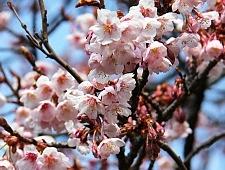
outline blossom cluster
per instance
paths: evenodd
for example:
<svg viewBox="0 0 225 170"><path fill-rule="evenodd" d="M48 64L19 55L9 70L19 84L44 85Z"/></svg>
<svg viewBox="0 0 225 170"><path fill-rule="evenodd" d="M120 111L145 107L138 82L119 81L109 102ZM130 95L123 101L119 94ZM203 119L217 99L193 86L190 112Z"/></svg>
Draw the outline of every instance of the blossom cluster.
<svg viewBox="0 0 225 170"><path fill-rule="evenodd" d="M49 147L45 148L41 154L39 153L34 145L26 145L23 150L18 149L16 153L9 153L7 154L11 154L12 163L7 160L3 160L5 159L0 160L0 168L3 169L16 170L14 169L21 170L25 169L30 170L40 170L38 169L47 170L54 169L67 170L67 169L72 167L73 165L73 160L71 160L67 157L61 152L58 152L56 148L52 147ZM15 165L15 169L14 167L13 165Z"/></svg>

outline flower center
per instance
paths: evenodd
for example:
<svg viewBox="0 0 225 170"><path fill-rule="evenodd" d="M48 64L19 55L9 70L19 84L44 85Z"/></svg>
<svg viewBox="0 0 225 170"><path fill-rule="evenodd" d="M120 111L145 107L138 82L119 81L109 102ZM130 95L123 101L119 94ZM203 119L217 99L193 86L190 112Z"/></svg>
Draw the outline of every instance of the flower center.
<svg viewBox="0 0 225 170"><path fill-rule="evenodd" d="M32 162L36 161L37 157L38 156L34 153L26 153L25 158L26 159L31 161Z"/></svg>
<svg viewBox="0 0 225 170"><path fill-rule="evenodd" d="M48 155L50 156L45 156L44 159L44 161L46 165L51 167L52 166L55 164L56 160L52 155Z"/></svg>
<svg viewBox="0 0 225 170"><path fill-rule="evenodd" d="M106 25L105 23L103 27L104 31L105 32L111 34L113 30L113 25L108 23Z"/></svg>

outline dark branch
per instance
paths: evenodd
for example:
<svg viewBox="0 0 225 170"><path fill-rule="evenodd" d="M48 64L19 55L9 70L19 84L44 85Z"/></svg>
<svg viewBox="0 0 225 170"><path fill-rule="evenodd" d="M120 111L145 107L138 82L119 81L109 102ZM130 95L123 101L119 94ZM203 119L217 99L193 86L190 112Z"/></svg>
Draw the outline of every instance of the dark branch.
<svg viewBox="0 0 225 170"><path fill-rule="evenodd" d="M187 169L184 164L180 158L171 148L169 148L171 147L166 144L160 141L158 143L161 149L162 149L168 153L171 157L172 159L173 157L173 160L177 163L178 167L179 170L187 170Z"/></svg>
<svg viewBox="0 0 225 170"><path fill-rule="evenodd" d="M184 162L186 163L187 162L193 157L201 151L209 147L222 138L224 138L225 136L225 132L223 132L221 133L216 135L212 137L206 141L201 144L197 147L191 152L189 154L186 158Z"/></svg>

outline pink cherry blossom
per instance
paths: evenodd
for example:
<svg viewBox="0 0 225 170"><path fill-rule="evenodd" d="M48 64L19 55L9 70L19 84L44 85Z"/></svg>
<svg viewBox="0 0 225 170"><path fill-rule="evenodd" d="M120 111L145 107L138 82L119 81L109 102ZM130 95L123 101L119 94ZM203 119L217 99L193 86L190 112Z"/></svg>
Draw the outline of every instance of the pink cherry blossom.
<svg viewBox="0 0 225 170"><path fill-rule="evenodd" d="M38 164L37 163L37 159L39 155L38 151L36 150L35 146L31 145L26 145L28 146L25 146L24 150L24 154L23 158L17 161L16 164L17 169L20 170L26 169L27 170L39 170Z"/></svg>
<svg viewBox="0 0 225 170"><path fill-rule="evenodd" d="M205 51L206 49L206 53L207 55L212 57L213 60L213 57L217 57L220 56L224 49L223 45L222 44L219 40L211 40L213 41L209 41L206 46Z"/></svg>
<svg viewBox="0 0 225 170"><path fill-rule="evenodd" d="M76 81L74 79L69 73L64 71L60 69L52 76L51 82L52 80L53 87L56 93L56 94L60 94L66 90L67 89L74 85L76 85Z"/></svg>
<svg viewBox="0 0 225 170"><path fill-rule="evenodd" d="M173 140L171 139L182 138L186 138L190 133L191 135L192 131L187 121L185 121L182 123L176 121L172 121L170 125L171 125L171 127L169 126L170 127L166 128L165 134L165 138L168 139Z"/></svg>
<svg viewBox="0 0 225 170"><path fill-rule="evenodd" d="M144 58L143 56L143 61L147 64L148 70L149 68L150 73L156 73L168 71L169 67L173 64L166 58L167 54L167 48L161 43L156 41L152 43L151 43L147 50L146 51Z"/></svg>
<svg viewBox="0 0 225 170"><path fill-rule="evenodd" d="M54 104L51 102L47 100L45 101L40 102L40 104L37 109L39 120L39 121L48 123L52 121L55 117L56 113L56 109Z"/></svg>
<svg viewBox="0 0 225 170"><path fill-rule="evenodd" d="M0 30L4 29L6 26L10 18L10 13L6 11L2 11L1 13L0 11Z"/></svg>
<svg viewBox="0 0 225 170"><path fill-rule="evenodd" d="M118 138L110 138L108 139L104 139L99 145L97 149L98 150L98 154L101 159L107 159L110 155L111 154L118 154L120 151L120 147L123 147L125 145L124 141Z"/></svg>
<svg viewBox="0 0 225 170"><path fill-rule="evenodd" d="M36 83L37 89L36 87L35 92L39 98L39 100L46 100L51 98L53 94L53 91L52 84L47 76L40 76L37 81Z"/></svg>
<svg viewBox="0 0 225 170"><path fill-rule="evenodd" d="M201 3L202 3L202 0L175 0L172 6L172 10L174 11L179 10L180 13L187 14L191 13L192 9Z"/></svg>
<svg viewBox="0 0 225 170"><path fill-rule="evenodd" d="M111 43L114 41L119 41L121 37L121 30L119 26L120 22L119 18L117 17L117 13L115 12L110 11L106 9L102 9L97 11L98 18L97 19L98 24L93 26L90 28L97 36L97 41L101 43L102 45L106 45Z"/></svg>
<svg viewBox="0 0 225 170"><path fill-rule="evenodd" d="M73 102L69 100L65 100L61 102L57 105L56 110L56 118L60 121L64 121L75 120L77 116L78 112L75 108L73 103L71 103Z"/></svg>
<svg viewBox="0 0 225 170"><path fill-rule="evenodd" d="M157 9L154 5L154 0L140 0L138 6L131 7L130 10L131 13L137 13L137 12L141 13L144 17L148 17L153 18L157 16Z"/></svg>
<svg viewBox="0 0 225 170"><path fill-rule="evenodd" d="M39 102L39 98L37 94L36 92L35 94L35 90L24 90L22 93L22 95L20 99L20 100L24 105L24 106L32 109L38 106Z"/></svg>
<svg viewBox="0 0 225 170"><path fill-rule="evenodd" d="M48 148L45 148L42 154L37 158L38 166L39 166L41 170L67 170L67 168L71 168L73 164L72 163L69 159L69 158L65 156L62 152L58 152L56 148L50 147L46 147Z"/></svg>
<svg viewBox="0 0 225 170"><path fill-rule="evenodd" d="M96 20L94 15L90 13L86 13L82 15L79 15L76 19L75 23L80 27L81 31L87 33L90 27L94 25L95 23L96 25Z"/></svg>
<svg viewBox="0 0 225 170"><path fill-rule="evenodd" d="M4 159L1 158L0 161L0 170L15 170L15 168L12 163L11 164L8 160Z"/></svg>
<svg viewBox="0 0 225 170"><path fill-rule="evenodd" d="M84 95L80 97L79 98L79 103L77 103L75 107L79 110L79 114L77 115L81 115L83 114L87 115L90 119L96 119L98 114L104 114L104 107L100 100L95 96L93 95L87 94L85 95Z"/></svg>

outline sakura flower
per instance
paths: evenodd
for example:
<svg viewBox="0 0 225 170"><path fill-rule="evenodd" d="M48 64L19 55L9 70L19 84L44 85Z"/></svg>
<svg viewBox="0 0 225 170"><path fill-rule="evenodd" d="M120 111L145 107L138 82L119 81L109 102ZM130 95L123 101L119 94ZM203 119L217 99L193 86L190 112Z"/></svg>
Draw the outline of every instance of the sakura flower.
<svg viewBox="0 0 225 170"><path fill-rule="evenodd" d="M36 150L35 146L31 145L26 145L24 148L24 154L23 158L17 161L16 164L17 169L20 170L26 169L27 170L39 170L38 164L37 163L37 159L39 155L38 151Z"/></svg>
<svg viewBox="0 0 225 170"><path fill-rule="evenodd" d="M40 104L37 109L39 120L39 121L49 123L47 122L51 122L54 119L56 114L56 110L55 106L52 102L45 100L47 101L44 101L40 102Z"/></svg>
<svg viewBox="0 0 225 170"><path fill-rule="evenodd" d="M106 111L104 115L105 120L109 123L117 123L118 119L117 121L117 116L119 115L127 117L131 115L131 110L125 106L118 104L113 104L109 106L106 109Z"/></svg>
<svg viewBox="0 0 225 170"><path fill-rule="evenodd" d="M121 22L120 27L123 31L122 30L122 35L121 40L124 42L129 42L136 39L139 35L143 28L143 24L142 20L139 20L139 18L134 18L127 20L128 19L124 17L120 20L124 19L125 20Z"/></svg>
<svg viewBox="0 0 225 170"><path fill-rule="evenodd" d="M209 41L206 46L205 48L206 52L207 55L213 57L217 58L217 57L221 55L224 49L223 45L222 44L219 40L211 40L213 41Z"/></svg>
<svg viewBox="0 0 225 170"><path fill-rule="evenodd" d="M88 80L93 84L96 89L100 90L104 89L105 85L106 83L107 85L108 81L113 80L119 76L117 76L108 74L101 70L95 69L93 71L92 69L88 75Z"/></svg>
<svg viewBox="0 0 225 170"><path fill-rule="evenodd" d="M88 81L84 81L78 85L78 89L82 91L87 94L93 94L95 90L95 89L92 83Z"/></svg>
<svg viewBox="0 0 225 170"><path fill-rule="evenodd" d="M90 153L90 149L89 145L85 143L81 143L81 144L77 146L77 149L81 154L86 155Z"/></svg>
<svg viewBox="0 0 225 170"><path fill-rule="evenodd" d="M198 43L200 39L199 38L196 34L184 33L179 37L177 39L177 45L182 49L185 47L193 48L199 45L198 44Z"/></svg>
<svg viewBox="0 0 225 170"><path fill-rule="evenodd" d="M57 105L56 112L56 118L60 121L64 121L75 120L78 113L78 112L75 108L73 103L71 103L73 102L69 100L65 100L61 102Z"/></svg>
<svg viewBox="0 0 225 170"><path fill-rule="evenodd" d="M36 82L36 81L39 76L39 74L37 72L33 71L31 72L29 72L26 74L25 75L21 80L21 87L25 88L29 88L33 86Z"/></svg>
<svg viewBox="0 0 225 170"><path fill-rule="evenodd" d="M197 20L200 25L200 26L202 29L206 29L210 27L213 20L214 21L215 21L219 19L219 13L216 11L212 11L208 12L202 13L202 17Z"/></svg>
<svg viewBox="0 0 225 170"><path fill-rule="evenodd" d="M38 106L39 102L39 98L37 94L36 95L35 90L26 90L22 92L22 96L21 96L20 100L24 105L24 106L29 108L32 109Z"/></svg>
<svg viewBox="0 0 225 170"><path fill-rule="evenodd" d="M69 159L70 158L66 157L63 153L57 151L57 149L52 147L48 147L46 148L45 148L42 154L37 158L38 166L39 166L41 170L67 170L67 168L71 168L73 164L72 163Z"/></svg>
<svg viewBox="0 0 225 170"><path fill-rule="evenodd" d="M155 7L154 0L140 0L138 6L131 7L130 10L131 13L135 13L140 12L144 17L148 17L153 18L157 16L157 8Z"/></svg>
<svg viewBox="0 0 225 170"><path fill-rule="evenodd" d="M29 108L24 107L20 106L22 107L18 107L16 111L16 122L20 124L21 125L25 125L27 119L30 115L31 111Z"/></svg>
<svg viewBox="0 0 225 170"><path fill-rule="evenodd" d="M118 80L117 84L116 82L116 87L118 98L119 103L123 105L124 106L129 107L129 104L126 102L130 99L132 90L135 88L136 81L134 80L133 75L134 77L133 73L129 73L122 75Z"/></svg>
<svg viewBox="0 0 225 170"><path fill-rule="evenodd" d="M102 59L102 55L94 53L93 52L90 56L89 61L88 59L88 64L90 68L94 69L96 68L100 68L103 66L101 65Z"/></svg>
<svg viewBox="0 0 225 170"><path fill-rule="evenodd" d="M53 90L52 85L48 77L46 76L40 76L37 81L36 83L37 89L36 87L35 91L39 98L39 100L46 100L51 98L53 94Z"/></svg>
<svg viewBox="0 0 225 170"><path fill-rule="evenodd" d="M56 72L56 67L52 64L51 63L40 60L39 59L36 63L37 68L43 73L47 76L52 76L52 74Z"/></svg>
<svg viewBox="0 0 225 170"><path fill-rule="evenodd" d="M172 121L171 123L171 127L167 128L169 129L166 128L165 134L165 138L169 139L184 138L188 136L188 135L192 133L192 131L187 122L188 121L185 121L182 123L176 121Z"/></svg>
<svg viewBox="0 0 225 170"><path fill-rule="evenodd" d="M104 87L106 88L102 91L100 93L98 97L101 99L103 104L108 105L113 104L111 103L116 103L118 101L117 94L115 90L112 86L107 86L109 87Z"/></svg>
<svg viewBox="0 0 225 170"><path fill-rule="evenodd" d="M4 106L5 105L7 100L5 96L1 93L0 94L0 107Z"/></svg>
<svg viewBox="0 0 225 170"><path fill-rule="evenodd" d="M97 41L101 43L102 45L106 45L111 43L114 41L119 41L121 37L121 30L119 27L120 21L118 17L116 12L112 12L108 10L104 9L102 9L97 11L97 20L98 24L93 26L90 28L97 36Z"/></svg>
<svg viewBox="0 0 225 170"><path fill-rule="evenodd" d="M101 142L97 148L98 154L101 159L107 159L110 155L111 154L118 154L120 151L120 147L123 147L125 145L124 141L118 138L108 138L110 139L105 139Z"/></svg>
<svg viewBox="0 0 225 170"><path fill-rule="evenodd" d="M85 47L86 39L86 35L82 32L75 30L77 31L75 31L71 34L67 36L67 40L71 41L69 42L72 43L75 47L79 48L83 48Z"/></svg>
<svg viewBox="0 0 225 170"><path fill-rule="evenodd" d="M64 71L60 69L53 75L51 80L54 88L57 94L61 94L63 92L67 89L71 87L71 86L76 84L75 80L74 79L69 73Z"/></svg>
<svg viewBox="0 0 225 170"><path fill-rule="evenodd" d="M10 18L10 13L5 11L1 11L3 12L0 12L0 30L4 29L6 26Z"/></svg>
<svg viewBox="0 0 225 170"><path fill-rule="evenodd" d="M79 133L79 129L82 129L83 127L83 125L79 123L76 123L76 124L71 120L67 122L65 122L65 125L66 129L70 136L69 137L68 142L67 142L69 146L74 147L74 146L78 147L80 146L81 148L85 146L81 143L79 136L79 134L77 137L77 133Z"/></svg>
<svg viewBox="0 0 225 170"><path fill-rule="evenodd" d="M146 51L144 58L143 56L143 61L147 64L148 68L148 69L150 72L151 73L156 73L163 72L167 71L172 64L171 63L166 57L167 55L167 48L161 43L157 41L151 43L147 50Z"/></svg>
<svg viewBox="0 0 225 170"><path fill-rule="evenodd" d="M161 25L161 23L155 18L144 18L144 22L143 25L144 23L143 29L140 36L139 35L138 41L142 40L143 42L143 40L149 42L150 40L151 42L154 36L155 38L157 31L157 29L159 29Z"/></svg>
<svg viewBox="0 0 225 170"><path fill-rule="evenodd" d="M15 169L12 163L11 164L8 160L0 159L0 170L15 170Z"/></svg>
<svg viewBox="0 0 225 170"><path fill-rule="evenodd" d="M193 8L200 4L201 2L202 4L202 0L175 0L172 6L172 8L173 12L177 10L181 13L184 14L190 14Z"/></svg>
<svg viewBox="0 0 225 170"><path fill-rule="evenodd" d="M158 17L157 19L161 24L160 28L158 29L157 34L159 37L169 32L172 32L174 29L174 22L178 19L178 15L175 13L170 12L168 13L167 13L163 15Z"/></svg>
<svg viewBox="0 0 225 170"><path fill-rule="evenodd" d="M76 18L76 22L83 32L87 33L90 27L94 25L96 22L95 16L94 15L90 13L85 13L87 14L80 15Z"/></svg>
<svg viewBox="0 0 225 170"><path fill-rule="evenodd" d="M104 124L103 131L104 135L108 135L106 136L112 138L113 137L117 137L120 133L120 129L117 124Z"/></svg>
<svg viewBox="0 0 225 170"><path fill-rule="evenodd" d="M116 85L117 91L122 91L131 92L135 87L136 82L135 81L133 77L134 77L134 74L132 73L128 73L123 75L118 79L118 81Z"/></svg>
<svg viewBox="0 0 225 170"><path fill-rule="evenodd" d="M104 114L104 107L100 100L96 97L97 96L87 94L85 95L80 97L78 101L79 101L78 103L75 107L79 110L79 114L78 115L84 114L88 116L91 119L96 119L98 114Z"/></svg>

